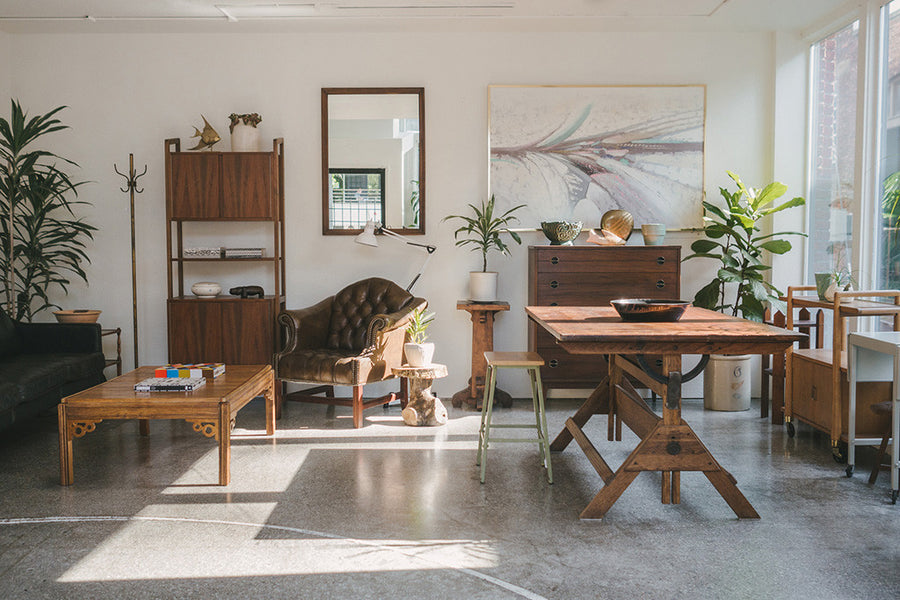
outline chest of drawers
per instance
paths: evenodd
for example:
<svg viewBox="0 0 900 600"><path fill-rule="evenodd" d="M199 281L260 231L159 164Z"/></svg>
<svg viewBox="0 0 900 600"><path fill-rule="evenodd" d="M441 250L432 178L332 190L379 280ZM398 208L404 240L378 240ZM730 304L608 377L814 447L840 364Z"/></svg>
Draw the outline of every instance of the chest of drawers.
<svg viewBox="0 0 900 600"><path fill-rule="evenodd" d="M676 299L680 297L680 246L530 246L529 253L528 306L607 306L610 300L627 297L638 298ZM540 372L546 388L594 388L606 374L606 367L598 362L597 357L571 355L557 346L551 335L529 322L529 350L539 353L547 363Z"/></svg>

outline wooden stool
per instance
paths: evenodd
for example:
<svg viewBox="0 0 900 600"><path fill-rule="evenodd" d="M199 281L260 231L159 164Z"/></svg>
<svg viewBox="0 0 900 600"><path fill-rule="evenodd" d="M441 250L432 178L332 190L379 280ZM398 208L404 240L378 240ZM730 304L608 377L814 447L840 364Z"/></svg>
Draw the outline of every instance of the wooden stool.
<svg viewBox="0 0 900 600"><path fill-rule="evenodd" d="M887 447L891 437L891 428L889 427L883 436L877 451L874 464L868 482L874 484L882 466ZM874 414L891 416L892 412L892 401L885 401L869 406ZM896 498L892 498L892 503L896 503Z"/></svg>
<svg viewBox="0 0 900 600"><path fill-rule="evenodd" d="M487 367L479 433L479 442L476 465L480 465L480 481L484 484L486 467L486 453L490 442L505 443L534 441L527 438L490 438L490 428L514 428L535 429L543 466L547 469L548 483L553 484L543 392L539 368L544 365L544 360L535 352L484 352ZM501 368L511 368L526 369L530 377L535 418L535 425L517 424L501 424L492 426L491 422L497 371Z"/></svg>

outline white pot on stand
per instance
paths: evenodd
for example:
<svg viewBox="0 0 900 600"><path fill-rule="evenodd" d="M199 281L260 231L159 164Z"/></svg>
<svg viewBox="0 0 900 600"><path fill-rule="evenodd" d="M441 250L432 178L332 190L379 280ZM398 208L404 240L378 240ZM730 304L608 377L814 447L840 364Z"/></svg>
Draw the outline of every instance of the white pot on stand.
<svg viewBox="0 0 900 600"><path fill-rule="evenodd" d="M497 301L497 288L498 272L470 272L469 285L470 300L477 302L493 302Z"/></svg>
<svg viewBox="0 0 900 600"><path fill-rule="evenodd" d="M704 371L704 408L709 410L726 411L742 411L750 409L751 393L751 355L722 355L712 354Z"/></svg>
<svg viewBox="0 0 900 600"><path fill-rule="evenodd" d="M259 130L254 126L239 122L233 126L231 133L231 147L233 152L259 152L260 140Z"/></svg>
<svg viewBox="0 0 900 600"><path fill-rule="evenodd" d="M435 349L434 343L427 342L422 344L414 343L405 343L404 348L407 364L412 367L426 367L432 364L433 357Z"/></svg>

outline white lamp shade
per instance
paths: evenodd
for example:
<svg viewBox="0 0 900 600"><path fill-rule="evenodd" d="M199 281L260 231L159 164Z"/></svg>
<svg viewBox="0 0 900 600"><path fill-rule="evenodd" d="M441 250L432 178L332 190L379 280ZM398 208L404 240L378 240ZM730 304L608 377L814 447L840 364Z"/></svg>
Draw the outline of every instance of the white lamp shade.
<svg viewBox="0 0 900 600"><path fill-rule="evenodd" d="M376 247L379 245L375 234L375 223L373 219L369 219L366 224L362 233L355 238L355 242L361 244Z"/></svg>

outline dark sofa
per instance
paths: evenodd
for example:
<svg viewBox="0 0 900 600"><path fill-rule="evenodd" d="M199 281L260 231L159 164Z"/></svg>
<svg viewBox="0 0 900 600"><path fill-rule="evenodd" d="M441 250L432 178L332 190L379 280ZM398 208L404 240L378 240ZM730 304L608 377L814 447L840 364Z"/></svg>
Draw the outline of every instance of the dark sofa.
<svg viewBox="0 0 900 600"><path fill-rule="evenodd" d="M64 396L72 394L104 381L105 360L102 351L100 324L48 323L21 323L12 321L4 311L0 310L0 431L10 428L15 423L35 415L40 411L54 408Z"/></svg>

